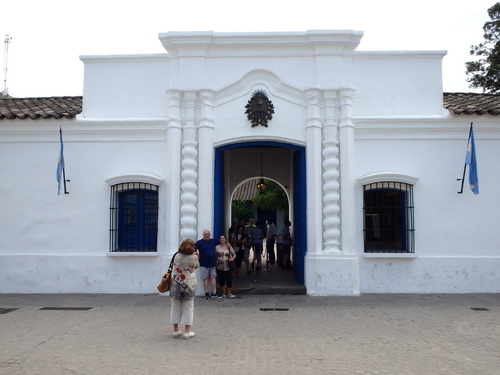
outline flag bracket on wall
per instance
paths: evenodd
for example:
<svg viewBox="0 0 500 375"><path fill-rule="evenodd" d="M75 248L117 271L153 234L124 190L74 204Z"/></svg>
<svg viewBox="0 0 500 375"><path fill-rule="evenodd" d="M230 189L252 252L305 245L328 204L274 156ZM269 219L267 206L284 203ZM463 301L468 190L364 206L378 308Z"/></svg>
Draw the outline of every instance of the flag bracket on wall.
<svg viewBox="0 0 500 375"><path fill-rule="evenodd" d="M468 139L466 155L463 172L463 175L461 179L457 179L457 181L461 181L461 188L458 194L462 194L463 190L466 172L467 166L469 167L469 182L471 191L475 194L479 194L479 188L477 168L476 157L475 141L474 136L473 123L471 122Z"/></svg>

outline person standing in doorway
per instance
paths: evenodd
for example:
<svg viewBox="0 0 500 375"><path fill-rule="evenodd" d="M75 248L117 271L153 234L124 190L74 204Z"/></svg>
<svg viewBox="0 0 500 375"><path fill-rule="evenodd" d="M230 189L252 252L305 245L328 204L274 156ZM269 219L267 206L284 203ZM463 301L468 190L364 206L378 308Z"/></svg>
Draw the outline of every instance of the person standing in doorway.
<svg viewBox="0 0 500 375"><path fill-rule="evenodd" d="M216 280L217 276L216 271L216 252L215 248L218 244L218 241L210 238L210 230L204 230L202 239L198 240L195 245L196 248L199 254L200 272L200 276L202 280L205 293L205 299L213 298L217 298ZM212 290L209 294L209 290L208 285L210 280Z"/></svg>
<svg viewBox="0 0 500 375"><path fill-rule="evenodd" d="M276 227L273 222L272 218L268 218L267 222L266 243L266 249L268 256L268 262L271 264L275 264L275 253L274 249L276 237L277 230Z"/></svg>
<svg viewBox="0 0 500 375"><path fill-rule="evenodd" d="M249 268L248 253L245 259L246 246L247 242L247 238L244 232L244 226L238 226L237 230L233 238L232 245L236 253L236 264L235 277L239 279L241 276L241 266L243 261L245 262L248 272Z"/></svg>
<svg viewBox="0 0 500 375"><path fill-rule="evenodd" d="M262 250L262 246L264 235L260 222L257 222L255 226L252 231L252 237L253 259L253 263L255 268L252 268L256 271L260 271L261 267Z"/></svg>
<svg viewBox="0 0 500 375"><path fill-rule="evenodd" d="M233 236L236 232L237 228L237 224L234 220L228 230L228 236L229 242Z"/></svg>
<svg viewBox="0 0 500 375"><path fill-rule="evenodd" d="M250 253L250 249L254 249L253 242L253 230L256 228L254 224L254 219L250 218L248 223L245 227L244 233L245 233L247 241L246 245L245 258L244 256L245 262L246 264L247 262L247 274L250 274L254 268L250 269L248 268L249 264L249 261L248 261Z"/></svg>
<svg viewBox="0 0 500 375"><path fill-rule="evenodd" d="M284 221L284 226L282 230L282 237L283 255L282 266L286 269L291 269L291 254L292 236L290 230L291 223L288 219Z"/></svg>
<svg viewBox="0 0 500 375"><path fill-rule="evenodd" d="M219 284L222 290L222 298L236 298L232 293L232 276L230 266L230 262L234 260L236 256L235 252L231 246L227 241L226 235L221 235L219 239L220 244L216 246L216 252L217 258L216 263L217 275L219 280Z"/></svg>
<svg viewBox="0 0 500 375"><path fill-rule="evenodd" d="M256 227L254 223L254 219L250 217L248 225L246 225L245 229L245 233L249 239L252 239L253 233L253 231Z"/></svg>

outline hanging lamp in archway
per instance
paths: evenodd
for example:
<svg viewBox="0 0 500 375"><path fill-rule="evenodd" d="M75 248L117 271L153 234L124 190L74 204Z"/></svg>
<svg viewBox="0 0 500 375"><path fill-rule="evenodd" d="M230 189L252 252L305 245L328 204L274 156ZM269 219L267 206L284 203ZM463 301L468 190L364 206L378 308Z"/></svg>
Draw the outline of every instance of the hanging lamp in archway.
<svg viewBox="0 0 500 375"><path fill-rule="evenodd" d="M257 184L256 186L259 193L260 194L266 193L265 192L267 188L267 185L262 177Z"/></svg>
<svg viewBox="0 0 500 375"><path fill-rule="evenodd" d="M261 173L261 177L259 181L256 186L259 194L264 194L267 188L267 185L264 180L263 175L263 150L261 146L260 151L260 157Z"/></svg>

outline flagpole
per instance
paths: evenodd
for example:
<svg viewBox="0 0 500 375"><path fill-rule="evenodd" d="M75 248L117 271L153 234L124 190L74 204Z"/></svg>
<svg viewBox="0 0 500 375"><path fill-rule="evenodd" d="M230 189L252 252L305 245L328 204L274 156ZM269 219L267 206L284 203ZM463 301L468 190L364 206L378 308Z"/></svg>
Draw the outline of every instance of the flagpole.
<svg viewBox="0 0 500 375"><path fill-rule="evenodd" d="M458 194L462 194L463 193L463 189L465 177L466 171L467 163L464 163L464 166L462 179L458 179L456 180L459 181L461 180L461 188ZM472 132L473 122L471 122L468 139L467 148L468 149Z"/></svg>
<svg viewBox="0 0 500 375"><path fill-rule="evenodd" d="M67 190L67 186L66 182L68 182L71 180L67 180L65 174L65 169L64 156L63 149L64 149L63 145L62 128L60 127L59 136L60 134L60 148L59 159L56 172L56 175L58 183L58 195L60 195L60 191L61 173L62 171L62 177L64 188L64 194L70 194Z"/></svg>

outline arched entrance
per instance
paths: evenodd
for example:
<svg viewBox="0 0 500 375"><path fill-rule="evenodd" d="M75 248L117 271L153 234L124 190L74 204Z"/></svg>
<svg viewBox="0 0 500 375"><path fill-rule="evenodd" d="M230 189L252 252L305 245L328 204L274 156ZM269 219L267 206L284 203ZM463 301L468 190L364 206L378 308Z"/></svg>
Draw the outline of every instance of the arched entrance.
<svg viewBox="0 0 500 375"><path fill-rule="evenodd" d="M293 235L293 273L297 282L304 285L304 258L307 251L306 246L307 242L306 219L306 176L305 147L272 141L256 141L236 143L215 148L214 177L214 233L226 233L231 223L229 215L230 195L228 189L237 182L241 181L242 177L246 178L261 174L259 161L255 165L253 156L263 148L273 151L272 168L268 168L265 174L276 181L281 181L282 186L289 186L291 201L290 219L292 223Z"/></svg>

